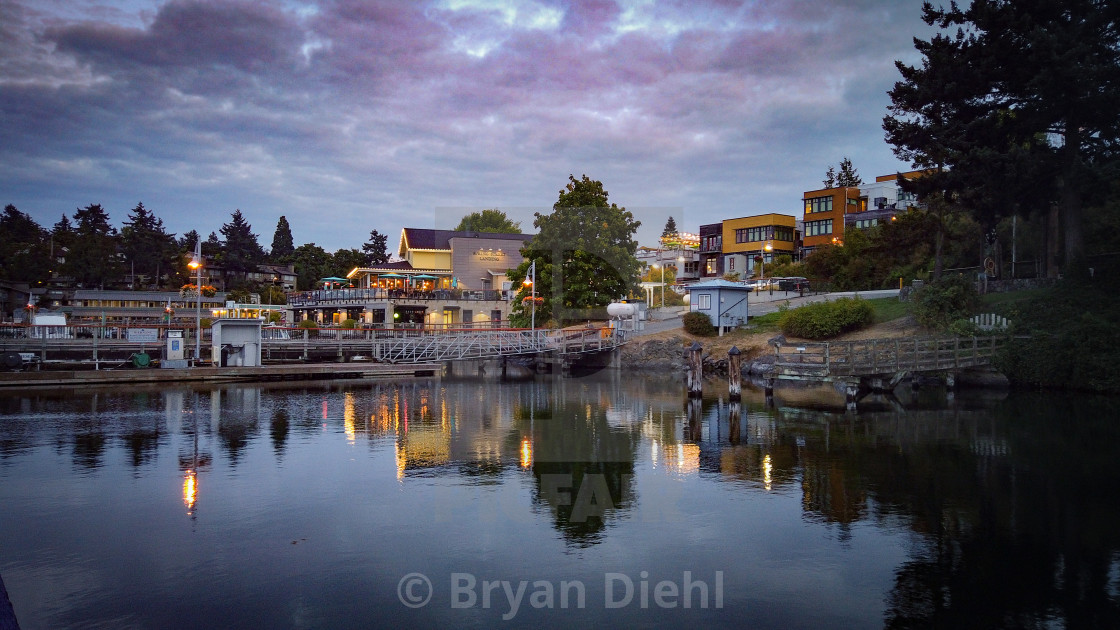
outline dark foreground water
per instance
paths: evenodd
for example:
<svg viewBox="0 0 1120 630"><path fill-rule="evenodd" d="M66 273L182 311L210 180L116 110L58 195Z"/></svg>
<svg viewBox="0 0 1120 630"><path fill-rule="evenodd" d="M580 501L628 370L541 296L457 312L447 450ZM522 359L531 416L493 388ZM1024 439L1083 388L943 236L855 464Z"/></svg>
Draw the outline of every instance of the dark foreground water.
<svg viewBox="0 0 1120 630"><path fill-rule="evenodd" d="M843 399L826 389L782 392L772 409L752 390L740 409L713 395L689 407L679 381L615 375L506 384L455 381L129 390L106 389L0 396L0 571L23 629L79 627L129 628L570 627L820 628L825 627L1120 627L1120 408L1115 401L1015 393L1003 399L947 398L935 392L864 405L859 414L844 414Z"/></svg>

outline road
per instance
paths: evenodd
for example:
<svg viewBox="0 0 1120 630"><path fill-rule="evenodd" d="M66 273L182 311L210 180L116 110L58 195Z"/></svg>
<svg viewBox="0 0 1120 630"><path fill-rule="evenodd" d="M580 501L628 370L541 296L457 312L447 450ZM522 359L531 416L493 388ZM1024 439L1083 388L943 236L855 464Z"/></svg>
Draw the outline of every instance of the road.
<svg viewBox="0 0 1120 630"><path fill-rule="evenodd" d="M791 307L795 307L815 302L846 297L858 296L867 299L873 299L887 297L895 297L900 293L898 289L851 292L841 292L801 296L796 292L774 291L772 295L769 291L762 291L758 293L750 293L748 310L751 317L772 313L778 310L780 306L788 301ZM643 336L680 328L681 324L680 312L677 315L663 320L646 321L644 329L638 332L636 336Z"/></svg>

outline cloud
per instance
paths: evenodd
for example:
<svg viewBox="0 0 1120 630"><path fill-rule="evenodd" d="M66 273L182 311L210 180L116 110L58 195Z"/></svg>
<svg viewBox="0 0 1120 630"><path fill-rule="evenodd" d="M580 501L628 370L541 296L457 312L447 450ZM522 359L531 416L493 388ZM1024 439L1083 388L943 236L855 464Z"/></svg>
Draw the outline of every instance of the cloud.
<svg viewBox="0 0 1120 630"><path fill-rule="evenodd" d="M393 233L405 225L454 225L459 217L434 217L434 207L549 208L570 172L600 178L622 206L683 208L691 228L728 217L774 211L796 212L802 191L816 187L827 166L850 154L866 178L901 168L882 141L881 123L895 59L913 55L911 39L921 29L918 0L740 2L439 0L412 3L356 0L180 0L107 11L96 2L48 3L14 0L0 4L0 33L15 44L0 52L0 187L18 207L45 222L92 200L104 202L117 222L140 199L176 231L214 231L239 207L266 241L278 216L287 215L298 242L316 242L330 249L359 246L371 229ZM661 225L644 221L642 240L655 238Z"/></svg>

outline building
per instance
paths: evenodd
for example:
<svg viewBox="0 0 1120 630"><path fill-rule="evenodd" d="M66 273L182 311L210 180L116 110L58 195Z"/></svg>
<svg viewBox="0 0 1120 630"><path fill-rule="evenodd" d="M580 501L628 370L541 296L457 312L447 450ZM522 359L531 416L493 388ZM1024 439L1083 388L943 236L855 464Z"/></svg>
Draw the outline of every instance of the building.
<svg viewBox="0 0 1120 630"><path fill-rule="evenodd" d="M795 257L797 253L797 241L796 218L791 215L770 213L760 215L723 220L721 226L723 274L738 273L743 278L754 273L756 257L761 256L766 263L772 262L775 257L784 254Z"/></svg>
<svg viewBox="0 0 1120 630"><path fill-rule="evenodd" d="M868 229L886 221L892 220L899 213L921 206L915 196L902 190L897 183L898 173L876 177L875 182L855 187L841 187L808 191L803 194L804 209L802 255L807 254L826 244L843 245L845 229ZM923 171L911 171L900 175L908 179L921 176Z"/></svg>
<svg viewBox="0 0 1120 630"><path fill-rule="evenodd" d="M719 279L708 279L690 285L690 311L702 313L708 317L712 324L718 328L721 335L725 329L735 328L745 324L748 319L748 299L751 289L742 283Z"/></svg>
<svg viewBox="0 0 1120 630"><path fill-rule="evenodd" d="M637 251L635 259L649 267L671 267L675 269L675 284L687 284L700 278L700 261L698 251L699 239L697 235L685 232L680 232L675 235L660 238L658 247L640 246Z"/></svg>
<svg viewBox="0 0 1120 630"><path fill-rule="evenodd" d="M842 245L845 221L845 217L848 213L859 212L866 208L862 205L860 189L856 187L839 187L809 191L803 193L803 203L804 207L803 224L802 255L807 254L822 246L830 244Z"/></svg>
<svg viewBox="0 0 1120 630"><path fill-rule="evenodd" d="M723 277L723 246L722 223L700 225L699 232L699 274L701 278Z"/></svg>
<svg viewBox="0 0 1120 630"><path fill-rule="evenodd" d="M347 273L347 286L289 294L289 306L297 320L311 319L327 325L352 318L363 325L378 326L402 325L421 326L500 325L509 318L514 292L507 278L508 270L518 267L524 260L520 252L533 235L404 228L402 232L398 253L401 260L371 267L359 267Z"/></svg>
<svg viewBox="0 0 1120 630"><path fill-rule="evenodd" d="M68 315L71 323L88 322L97 322L126 324L135 323L168 322L167 307L171 309L170 323L188 323L193 327L196 309L201 304L201 317L211 318L213 309L222 309L226 303L226 293L219 293L209 297L203 295L200 302L194 294L182 294L178 292L77 289L58 310Z"/></svg>

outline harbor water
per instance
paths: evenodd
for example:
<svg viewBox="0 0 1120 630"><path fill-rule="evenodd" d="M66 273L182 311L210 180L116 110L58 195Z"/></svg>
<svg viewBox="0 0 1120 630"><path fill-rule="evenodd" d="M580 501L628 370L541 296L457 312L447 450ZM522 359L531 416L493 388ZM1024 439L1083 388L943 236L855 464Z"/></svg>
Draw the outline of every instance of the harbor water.
<svg viewBox="0 0 1120 630"><path fill-rule="evenodd" d="M736 405L715 385L700 400L688 401L681 378L605 372L590 376L503 382L468 379L91 389L0 394L0 574L22 630L72 628L610 627L786 628L961 627L1120 627L1120 405L1117 400L1034 393L957 394L931 389L861 402L859 412L845 410L843 395L824 387L778 390L771 401L749 386Z"/></svg>

